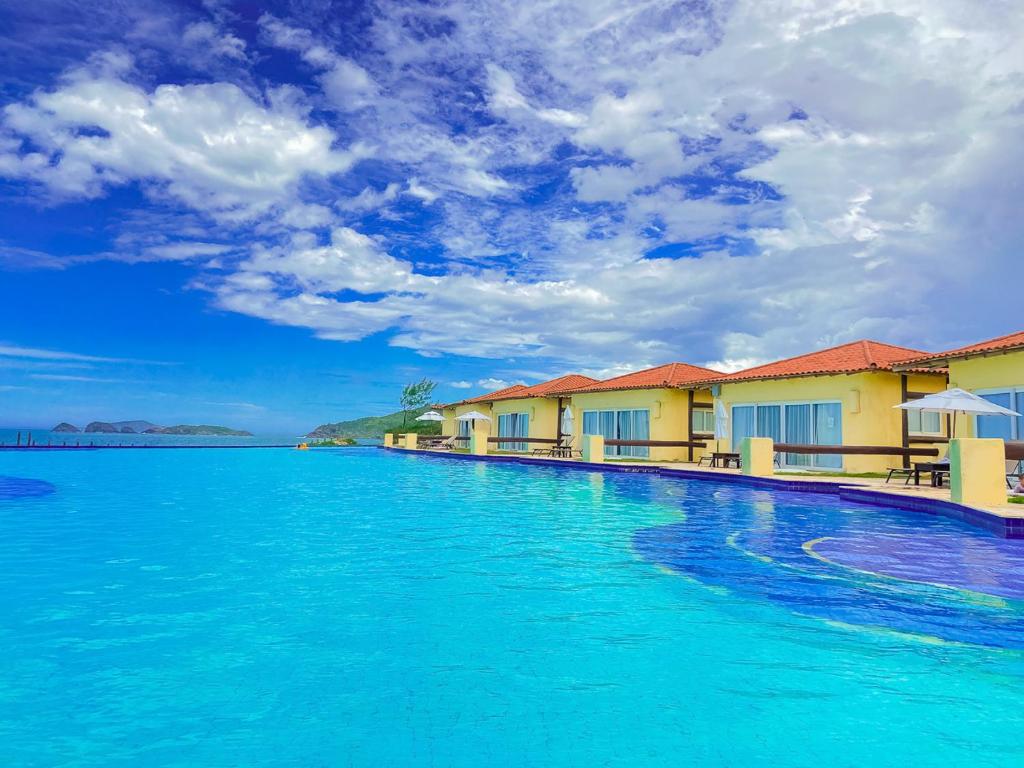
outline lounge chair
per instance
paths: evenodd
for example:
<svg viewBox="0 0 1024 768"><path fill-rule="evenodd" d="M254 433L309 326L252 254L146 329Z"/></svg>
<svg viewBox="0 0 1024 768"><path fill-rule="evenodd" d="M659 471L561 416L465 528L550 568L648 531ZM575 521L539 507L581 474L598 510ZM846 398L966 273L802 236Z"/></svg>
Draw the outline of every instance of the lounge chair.
<svg viewBox="0 0 1024 768"><path fill-rule="evenodd" d="M1006 479L1007 487L1011 489L1014 487L1014 483L1021 474L1024 474L1024 460L1017 460L1007 459L1005 461Z"/></svg>
<svg viewBox="0 0 1024 768"><path fill-rule="evenodd" d="M437 439L430 440L424 447L431 450L453 450L455 447L456 436L450 436Z"/></svg>
<svg viewBox="0 0 1024 768"><path fill-rule="evenodd" d="M889 467L888 474L885 482L888 484L892 479L894 475L904 478L904 484L909 485L910 479L914 477L915 471L912 467Z"/></svg>
<svg viewBox="0 0 1024 768"><path fill-rule="evenodd" d="M568 458L572 458L574 452L582 456L582 451L574 450L572 446L573 440L573 436L566 436L561 445L554 445L547 447L543 447L535 448L532 453L533 456L545 456L554 457L558 456Z"/></svg>

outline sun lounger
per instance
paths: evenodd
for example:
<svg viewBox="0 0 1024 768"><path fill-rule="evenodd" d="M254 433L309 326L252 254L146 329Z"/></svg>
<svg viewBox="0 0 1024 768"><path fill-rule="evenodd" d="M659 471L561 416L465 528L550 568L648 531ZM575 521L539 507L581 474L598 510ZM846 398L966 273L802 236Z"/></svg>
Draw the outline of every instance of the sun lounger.
<svg viewBox="0 0 1024 768"><path fill-rule="evenodd" d="M1016 460L1008 459L1005 462L1006 476L1007 487L1012 489L1019 476L1024 473L1024 460Z"/></svg>

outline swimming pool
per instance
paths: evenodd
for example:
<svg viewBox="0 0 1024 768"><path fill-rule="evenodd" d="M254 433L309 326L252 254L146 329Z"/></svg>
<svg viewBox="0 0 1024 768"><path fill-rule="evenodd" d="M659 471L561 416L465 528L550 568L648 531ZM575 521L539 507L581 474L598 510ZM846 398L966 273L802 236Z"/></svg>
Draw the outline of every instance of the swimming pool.
<svg viewBox="0 0 1024 768"><path fill-rule="evenodd" d="M812 496L661 477L449 460L356 448L327 451L252 450L110 451L0 454L0 475L41 482L7 481L0 504L0 749L10 766L753 765L1007 766L1024 757L1019 734L1024 690L1022 542L1005 541L955 521Z"/></svg>

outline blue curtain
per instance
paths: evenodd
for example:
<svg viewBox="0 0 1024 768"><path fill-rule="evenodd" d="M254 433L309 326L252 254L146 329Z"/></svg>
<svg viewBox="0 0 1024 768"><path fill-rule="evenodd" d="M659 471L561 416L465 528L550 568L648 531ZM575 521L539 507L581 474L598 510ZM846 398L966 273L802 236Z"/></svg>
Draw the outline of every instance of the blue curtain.
<svg viewBox="0 0 1024 768"><path fill-rule="evenodd" d="M608 440L616 438L616 415L614 411L600 411L601 434ZM619 448L605 445L605 455L610 456L619 455Z"/></svg>
<svg viewBox="0 0 1024 768"><path fill-rule="evenodd" d="M464 420L458 422L458 436L470 437L470 421Z"/></svg>
<svg viewBox="0 0 1024 768"><path fill-rule="evenodd" d="M812 444L814 440L812 425L812 410L810 404L800 404L798 405L786 405L785 410L785 427L786 442L797 444ZM811 455L805 454L786 453L785 458L785 464L793 466L807 466L811 464Z"/></svg>
<svg viewBox="0 0 1024 768"><path fill-rule="evenodd" d="M759 406L757 408L757 425L756 436L772 438L776 442L781 442L781 406L776 405L770 406Z"/></svg>
<svg viewBox="0 0 1024 768"><path fill-rule="evenodd" d="M747 437L751 437L756 436L756 408L753 406L734 406L732 409L732 443L733 451L740 451L743 439Z"/></svg>
<svg viewBox="0 0 1024 768"><path fill-rule="evenodd" d="M814 404L814 443L820 445L842 445L842 426L841 405L837 403ZM814 466L825 468L842 468L842 455L818 455L814 457Z"/></svg>
<svg viewBox="0 0 1024 768"><path fill-rule="evenodd" d="M649 410L636 410L632 412L632 429L633 439L638 440L650 440L650 435L649 414ZM633 456L645 458L649 457L650 452L648 446L639 446L633 448Z"/></svg>
<svg viewBox="0 0 1024 768"><path fill-rule="evenodd" d="M599 412L595 411L583 411L582 433L585 435L601 435L599 423Z"/></svg>

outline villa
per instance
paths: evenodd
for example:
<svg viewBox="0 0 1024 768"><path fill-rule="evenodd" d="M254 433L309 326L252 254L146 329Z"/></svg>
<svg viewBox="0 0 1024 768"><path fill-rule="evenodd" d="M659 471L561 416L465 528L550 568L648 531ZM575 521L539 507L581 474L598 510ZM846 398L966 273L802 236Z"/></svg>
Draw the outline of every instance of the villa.
<svg viewBox="0 0 1024 768"><path fill-rule="evenodd" d="M950 386L965 389L1008 409L1024 414L1024 330L944 352L914 357L896 366L897 370L948 367ZM987 438L1000 438L1006 441L1024 441L1024 417L994 416L979 416L957 423L957 434Z"/></svg>
<svg viewBox="0 0 1024 768"><path fill-rule="evenodd" d="M574 415L574 443L580 445L583 435L602 435L607 440L626 440L685 443L711 438L713 430L713 405L710 392L697 386L708 379L723 376L721 372L680 362L675 362L588 384L562 393L571 395L571 405ZM687 445L667 446L611 446L604 447L606 457L638 458L659 461L696 461L702 454L702 449Z"/></svg>
<svg viewBox="0 0 1024 768"><path fill-rule="evenodd" d="M770 437L777 443L812 445L927 447L946 442L946 426L937 414L900 411L893 407L910 399L946 389L946 370L940 367L922 370L914 365L898 372L895 365L924 353L871 340L862 340L762 365L703 382L722 403L729 415L732 449L737 452L745 437ZM880 472L907 459L883 455L790 454L777 457L781 468L843 471L852 473Z"/></svg>
<svg viewBox="0 0 1024 768"><path fill-rule="evenodd" d="M596 383L596 379L578 374L569 374L530 386L519 384L443 407L442 434L469 437L470 425L469 421L457 421L458 417L476 410L491 419L490 437L522 437L524 441L499 443L496 447L500 451L527 452L543 441L553 445L559 438L559 427L564 409L568 403L568 398L561 396L561 392Z"/></svg>

